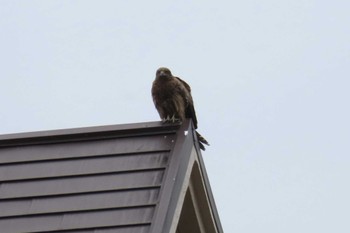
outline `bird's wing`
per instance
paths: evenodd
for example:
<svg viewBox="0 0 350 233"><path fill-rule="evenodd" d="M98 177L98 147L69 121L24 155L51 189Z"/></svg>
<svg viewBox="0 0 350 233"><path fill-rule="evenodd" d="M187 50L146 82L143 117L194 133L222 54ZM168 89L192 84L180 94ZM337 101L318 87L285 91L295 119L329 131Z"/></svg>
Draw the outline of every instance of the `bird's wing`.
<svg viewBox="0 0 350 233"><path fill-rule="evenodd" d="M178 77L173 77L176 79L180 81L184 86L189 93L191 93L191 87L183 80Z"/></svg>
<svg viewBox="0 0 350 233"><path fill-rule="evenodd" d="M185 113L186 118L191 118L193 122L195 129L197 129L198 122L197 121L193 100L191 94L191 89L189 85L184 81L181 79L177 77L173 77L178 80L181 85L180 86L181 95L185 98L186 102Z"/></svg>
<svg viewBox="0 0 350 233"><path fill-rule="evenodd" d="M159 93L161 89L160 88L159 84L156 79L153 83L151 91L152 95L152 98L155 106L157 110L160 117L160 118L164 118L164 110L162 106L160 104L161 100L159 95L156 93Z"/></svg>

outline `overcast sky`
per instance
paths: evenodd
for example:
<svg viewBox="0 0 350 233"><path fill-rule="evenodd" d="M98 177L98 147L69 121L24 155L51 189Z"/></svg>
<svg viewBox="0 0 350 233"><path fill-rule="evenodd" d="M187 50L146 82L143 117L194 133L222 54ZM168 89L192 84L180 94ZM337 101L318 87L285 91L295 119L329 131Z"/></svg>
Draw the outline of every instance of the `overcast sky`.
<svg viewBox="0 0 350 233"><path fill-rule="evenodd" d="M159 120L151 98L150 89L158 66L168 66L175 75L187 81L191 86L199 123L199 132L212 144L203 154L223 227L225 232L246 233L309 233L350 232L350 124L349 95L350 81L350 0L305 0L183 1L154 1L22 0L0 0L0 134L80 127L142 122Z"/></svg>

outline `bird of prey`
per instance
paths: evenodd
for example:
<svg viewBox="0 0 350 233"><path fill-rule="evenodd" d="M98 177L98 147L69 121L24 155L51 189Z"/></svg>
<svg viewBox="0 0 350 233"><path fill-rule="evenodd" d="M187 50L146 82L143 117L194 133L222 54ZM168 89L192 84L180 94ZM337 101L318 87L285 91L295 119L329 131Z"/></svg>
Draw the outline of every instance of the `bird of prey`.
<svg viewBox="0 0 350 233"><path fill-rule="evenodd" d="M152 92L153 101L158 112L163 122L181 122L188 118L192 118L193 123L196 130L198 126L193 100L191 94L191 88L186 82L179 78L172 75L171 71L168 68L162 67L157 70L155 79L153 83L151 92ZM196 134L199 141L199 145L202 150L205 150L204 144L209 145L206 139L202 136L196 131Z"/></svg>

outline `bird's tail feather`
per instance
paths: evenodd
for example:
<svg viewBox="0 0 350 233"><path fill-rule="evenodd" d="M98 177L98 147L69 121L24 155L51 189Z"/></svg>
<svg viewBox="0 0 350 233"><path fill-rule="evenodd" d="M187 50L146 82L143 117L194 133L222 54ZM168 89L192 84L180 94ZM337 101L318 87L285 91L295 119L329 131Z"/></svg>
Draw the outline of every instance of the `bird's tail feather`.
<svg viewBox="0 0 350 233"><path fill-rule="evenodd" d="M196 131L197 138L199 142L199 146L201 150L202 149L204 152L205 150L204 144L209 146L210 145L206 139L200 134Z"/></svg>

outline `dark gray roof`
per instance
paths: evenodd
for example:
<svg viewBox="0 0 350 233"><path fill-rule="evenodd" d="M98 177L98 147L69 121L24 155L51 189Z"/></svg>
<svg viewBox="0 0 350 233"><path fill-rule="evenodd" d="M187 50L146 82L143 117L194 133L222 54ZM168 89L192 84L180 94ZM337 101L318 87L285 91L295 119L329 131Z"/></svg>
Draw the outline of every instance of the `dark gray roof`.
<svg viewBox="0 0 350 233"><path fill-rule="evenodd" d="M42 232L108 233L113 232L127 233L170 232L179 220L178 212L183 208L178 205L184 202L184 190L187 190L186 182L192 169L189 165L194 151L201 170L201 175L205 188L205 195L216 230L211 232L222 232L220 224L202 160L193 134L191 121L188 121L181 125L171 124L166 125L158 122L83 128L7 135L0 136L0 225L1 233Z"/></svg>

